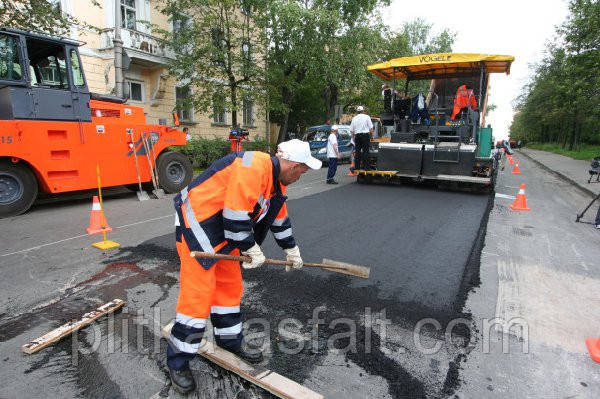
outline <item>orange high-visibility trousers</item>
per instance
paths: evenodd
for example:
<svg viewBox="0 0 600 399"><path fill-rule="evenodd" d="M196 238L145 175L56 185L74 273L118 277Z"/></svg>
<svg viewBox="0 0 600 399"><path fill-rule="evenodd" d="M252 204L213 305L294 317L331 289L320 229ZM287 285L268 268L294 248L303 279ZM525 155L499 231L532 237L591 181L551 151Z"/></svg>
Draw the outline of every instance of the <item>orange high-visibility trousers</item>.
<svg viewBox="0 0 600 399"><path fill-rule="evenodd" d="M180 271L180 287L176 313L195 318L206 319L211 313L211 307L227 308L232 307L239 307L243 292L243 287L240 261L220 260L207 271L190 256L190 252L184 238L180 242L176 242L177 249L181 264ZM239 250L235 249L229 254L239 256Z"/></svg>
<svg viewBox="0 0 600 399"><path fill-rule="evenodd" d="M243 292L243 287L240 261L219 260L207 270L190 256L190 250L183 236L180 242L176 242L177 251L180 259L180 287L175 322L171 330L170 343L167 349L167 363L170 368L180 370L188 368L188 363L198 351L204 332L209 315L213 328L216 344L228 350L238 350L242 343L242 319L240 309L240 304ZM235 249L229 254L240 255L239 249Z"/></svg>

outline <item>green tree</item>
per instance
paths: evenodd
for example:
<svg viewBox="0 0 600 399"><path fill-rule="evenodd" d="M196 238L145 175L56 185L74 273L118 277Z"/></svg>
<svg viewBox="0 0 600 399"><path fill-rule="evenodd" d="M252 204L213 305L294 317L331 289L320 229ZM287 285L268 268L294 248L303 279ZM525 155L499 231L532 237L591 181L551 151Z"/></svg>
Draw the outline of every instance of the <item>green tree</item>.
<svg viewBox="0 0 600 399"><path fill-rule="evenodd" d="M321 87L321 102L326 114L331 114L332 104L337 103L336 99L339 95L339 71L356 69L338 63L340 54L339 49L346 45L340 39L351 30L364 28L356 21L365 20L377 6L389 2L378 0L317 0L313 1L293 0L273 0L265 3L266 10L262 24L268 33L269 46L268 55L268 76L269 102L273 120L280 124L278 143L283 140L290 127L290 116L293 110L292 106L303 102L296 100L300 92L314 93L314 90L304 90L308 87L313 88ZM356 50L345 54L346 58L358 55ZM360 67L364 72L364 64Z"/></svg>
<svg viewBox="0 0 600 399"><path fill-rule="evenodd" d="M245 97L260 103L264 98L263 90L265 71L264 63L265 41L264 31L257 26L255 20L263 11L261 2L248 0L163 0L159 10L168 16L173 25L173 30L156 29L174 52L174 58L169 67L170 74L180 83L190 88L187 103L179 103L180 108L191 104L195 110L214 113L230 109L232 117L232 125L238 125L237 113Z"/></svg>
<svg viewBox="0 0 600 399"><path fill-rule="evenodd" d="M530 82L524 86L520 95L516 101L516 111L510 130L510 138L543 143L556 143L570 150L577 149L581 143L595 144L600 142L597 125L600 118L600 73L600 3L596 0L571 0L569 4L569 14L566 20L556 31L556 37L547 47L546 55L540 63L534 66Z"/></svg>

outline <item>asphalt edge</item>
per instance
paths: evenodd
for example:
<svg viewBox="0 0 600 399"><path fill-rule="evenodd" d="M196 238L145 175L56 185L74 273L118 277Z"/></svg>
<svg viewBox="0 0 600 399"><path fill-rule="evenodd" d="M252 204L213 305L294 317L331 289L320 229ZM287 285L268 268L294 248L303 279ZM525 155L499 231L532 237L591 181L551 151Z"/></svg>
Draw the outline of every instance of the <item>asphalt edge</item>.
<svg viewBox="0 0 600 399"><path fill-rule="evenodd" d="M534 158L530 155L524 152L519 150L515 150L520 154L524 156L535 163L543 169L553 174L562 180L572 185L581 191L585 194L593 198L594 198L598 195L589 189L562 173L552 169L540 161Z"/></svg>

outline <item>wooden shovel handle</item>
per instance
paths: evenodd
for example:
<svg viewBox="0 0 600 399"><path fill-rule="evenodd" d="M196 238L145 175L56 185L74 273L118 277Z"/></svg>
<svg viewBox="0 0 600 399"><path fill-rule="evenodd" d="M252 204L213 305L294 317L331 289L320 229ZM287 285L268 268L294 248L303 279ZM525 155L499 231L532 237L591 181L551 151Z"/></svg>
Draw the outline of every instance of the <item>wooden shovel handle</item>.
<svg viewBox="0 0 600 399"><path fill-rule="evenodd" d="M205 252L197 251L191 251L190 256L198 258L213 259L234 260L232 261L248 262L248 263L252 261L251 257L247 256L238 256L222 254L213 254ZM329 265L320 263L314 263L304 262L302 266L309 267L314 267L330 269L345 269L345 268L333 265ZM288 266L293 266L293 262L285 260L271 259L267 258L264 263L266 264Z"/></svg>

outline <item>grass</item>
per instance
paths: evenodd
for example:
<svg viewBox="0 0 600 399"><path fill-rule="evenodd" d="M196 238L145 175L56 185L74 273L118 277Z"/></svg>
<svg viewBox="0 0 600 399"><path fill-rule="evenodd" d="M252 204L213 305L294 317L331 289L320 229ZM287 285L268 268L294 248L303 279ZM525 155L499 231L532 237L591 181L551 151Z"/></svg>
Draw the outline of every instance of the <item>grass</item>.
<svg viewBox="0 0 600 399"><path fill-rule="evenodd" d="M579 160L591 160L596 157L600 157L600 145L582 145L576 150L569 151L569 150L564 148L560 145L555 143L528 143L525 147L530 149L541 150L558 154Z"/></svg>

